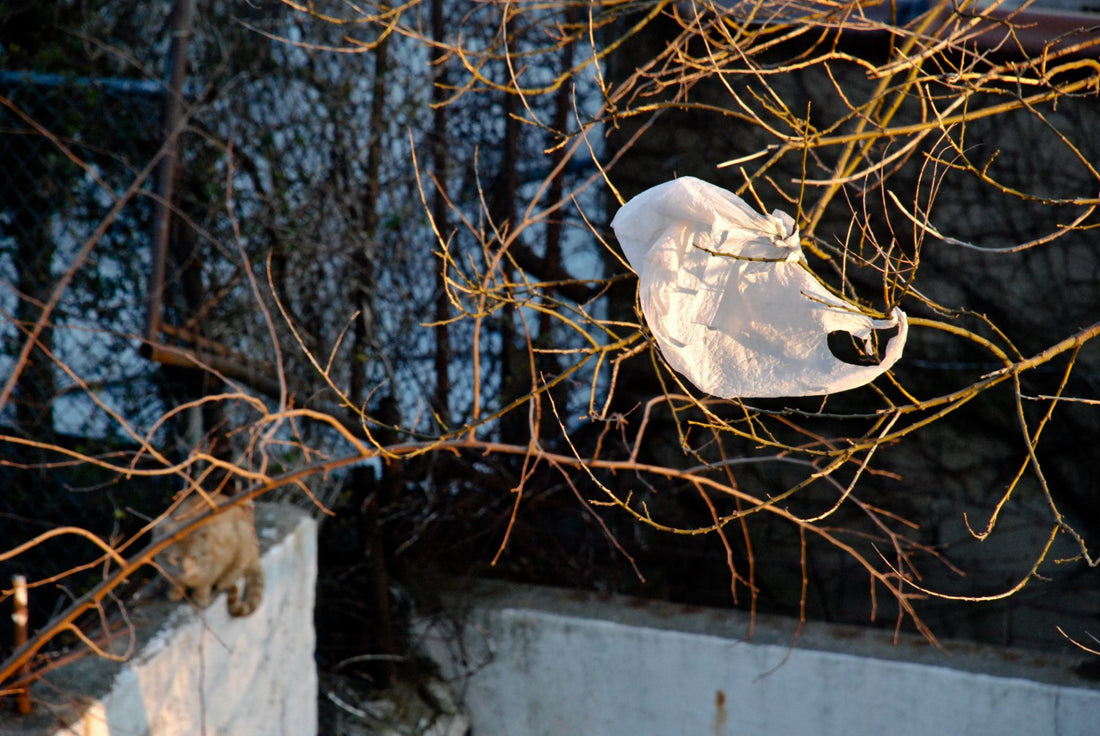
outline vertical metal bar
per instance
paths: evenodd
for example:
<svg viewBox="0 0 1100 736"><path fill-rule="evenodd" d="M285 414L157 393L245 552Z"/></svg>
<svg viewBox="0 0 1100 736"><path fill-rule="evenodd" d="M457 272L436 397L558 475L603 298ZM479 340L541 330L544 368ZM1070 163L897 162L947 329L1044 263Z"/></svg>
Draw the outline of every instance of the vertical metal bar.
<svg viewBox="0 0 1100 736"><path fill-rule="evenodd" d="M433 78L431 98L433 111L431 156L434 177L437 189L434 195L432 214L437 231L442 238L447 238L447 139L446 130L448 117L445 102L448 95L444 50L443 45L446 26L443 10L443 0L433 0L431 8L431 26L432 42L430 56ZM449 399L450 394L449 365L451 357L451 348L449 326L450 308L445 275L448 269L444 262L437 267L434 313L436 344L434 363L436 376L435 395L435 407L443 426L450 426Z"/></svg>
<svg viewBox="0 0 1100 736"><path fill-rule="evenodd" d="M157 189L158 198L155 204L155 223L152 264L146 300L145 335L146 350L158 342L160 325L175 175L178 161L178 129L183 119L183 87L186 71L192 12L192 0L176 0L173 13L172 38L169 56L168 94L165 101L164 136L166 150L158 171Z"/></svg>

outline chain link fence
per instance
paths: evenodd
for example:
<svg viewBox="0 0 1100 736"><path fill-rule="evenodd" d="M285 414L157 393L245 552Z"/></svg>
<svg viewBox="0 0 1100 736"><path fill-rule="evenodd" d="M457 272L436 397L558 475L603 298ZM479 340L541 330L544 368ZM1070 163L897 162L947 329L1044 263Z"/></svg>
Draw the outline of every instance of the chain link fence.
<svg viewBox="0 0 1100 736"><path fill-rule="evenodd" d="M14 440L0 444L0 539L5 549L59 527L79 522L104 538L139 526L163 499L150 482L126 482L89 464L67 463L50 445L106 458L134 444L113 414L140 420L157 411L157 375L139 353L142 320L141 299L148 267L151 206L149 197L122 198L159 150L164 87L155 80L87 77L4 69L0 74L0 308L0 375L10 396L0 409L0 432ZM10 562L0 562L0 577L5 588L14 573L26 573L32 581L71 569L86 558L87 549L69 540L46 541ZM97 575L92 571L32 590L32 630L88 587ZM0 651L10 648L10 627L0 627Z"/></svg>
<svg viewBox="0 0 1100 736"><path fill-rule="evenodd" d="M79 29L89 50L127 61L99 66L141 72L140 76L81 76L56 69L95 64L47 58L39 68L0 68L0 388L7 392L0 406L0 536L0 552L73 524L112 544L129 539L162 510L185 481L173 474L127 477L93 462L68 460L66 451L124 466L148 442L172 462L184 462L196 449L213 450L237 463L292 467L326 452L333 433L299 426L275 454L251 458L255 436L238 430L257 418L246 406L225 402L177 412L185 404L233 385L271 397L284 379L294 397L354 422L354 415L321 396L326 383L304 350L331 362L329 379L363 397L382 382L411 386L405 405L415 407L420 389L431 384L431 340L409 341L433 300L431 248L413 248L421 206L405 140L421 102L412 99L425 83L414 64L394 65L386 82L403 93L382 119L386 129L367 133L372 80L359 57L338 56L319 64L301 50L233 22L242 18L284 38L295 34L288 9L210 7L195 21L175 192L158 329L149 335L145 312L153 261L157 199L154 170L165 141L166 84L158 78L171 2L142 9L155 38L122 34L126 14L109 6ZM100 569L78 569L99 551L69 536L41 541L0 565L0 591L19 573L32 581L30 630L35 630L104 577ZM362 194L372 165L384 180L372 213ZM342 477L316 480L322 502L333 503L346 482ZM157 346L188 352L214 371L195 371L193 362L167 360ZM0 656L12 651L11 628L0 626ZM277 316L273 337L263 309ZM379 147L381 136L401 143Z"/></svg>

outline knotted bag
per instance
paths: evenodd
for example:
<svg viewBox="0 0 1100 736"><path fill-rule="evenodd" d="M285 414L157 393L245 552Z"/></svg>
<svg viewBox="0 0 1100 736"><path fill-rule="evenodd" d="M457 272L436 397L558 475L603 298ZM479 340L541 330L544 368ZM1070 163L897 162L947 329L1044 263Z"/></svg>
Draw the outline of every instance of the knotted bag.
<svg viewBox="0 0 1100 736"><path fill-rule="evenodd" d="M901 356L909 327L904 313L896 307L887 320L869 317L855 304L831 293L811 273L802 252L796 222L781 210L762 216L732 192L692 177L683 177L651 188L631 199L616 214L611 224L625 254L639 278L639 297L644 316L667 362L703 392L722 398L806 396L833 393L864 385L890 368ZM873 365L840 361L829 348L829 334L849 333ZM875 355L873 330L897 328L879 358Z"/></svg>

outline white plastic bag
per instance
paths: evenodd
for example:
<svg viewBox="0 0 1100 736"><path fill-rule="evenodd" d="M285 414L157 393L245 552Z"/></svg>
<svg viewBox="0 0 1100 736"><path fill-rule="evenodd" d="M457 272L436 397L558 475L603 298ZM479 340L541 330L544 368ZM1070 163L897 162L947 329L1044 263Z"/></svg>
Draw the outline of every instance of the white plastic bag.
<svg viewBox="0 0 1100 736"><path fill-rule="evenodd" d="M645 318L667 362L702 391L718 397L774 397L819 395L851 389L866 384L890 368L901 356L909 327L904 313L895 307L889 320L875 319L861 312L858 306L829 292L810 272L800 246L796 222L778 209L768 216L759 214L733 193L695 178L683 177L651 188L625 203L611 223L627 258L639 277L639 298ZM848 332L873 356L872 330L897 327L877 365L855 365L836 358L828 347L829 332Z"/></svg>

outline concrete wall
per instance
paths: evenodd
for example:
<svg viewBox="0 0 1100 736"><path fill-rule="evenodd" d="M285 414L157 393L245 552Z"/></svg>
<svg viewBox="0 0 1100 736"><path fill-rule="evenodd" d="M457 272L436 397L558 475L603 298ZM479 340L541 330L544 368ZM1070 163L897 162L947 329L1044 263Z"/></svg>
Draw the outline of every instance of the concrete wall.
<svg viewBox="0 0 1100 736"><path fill-rule="evenodd" d="M285 506L258 504L257 513L266 582L263 604L246 618L230 618L222 595L208 609L199 611L186 604L172 604L161 597L130 607L139 637L137 653L123 665L89 657L49 674L31 690L36 706L33 717L0 724L0 734L108 736L273 736L280 734L311 736L317 731L317 675L314 660L314 632L313 615L317 557L315 521L301 511Z"/></svg>
<svg viewBox="0 0 1100 736"><path fill-rule="evenodd" d="M796 622L758 616L752 638L748 638L749 619L743 614L515 586L481 585L472 593L448 594L445 613L421 622L420 637L462 698L478 736L589 734L597 736L680 735L830 735L1026 734L1095 736L1100 730L1100 690L1095 683L1078 679L1073 670L1087 655L1047 656L999 648L958 645L940 651L921 639L904 637L895 645L890 635L852 628L807 626L796 636Z"/></svg>
<svg viewBox="0 0 1100 736"><path fill-rule="evenodd" d="M486 582L449 589L440 585L442 608L416 622L416 639L437 662L461 699L478 736L790 735L1028 734L1094 736L1100 723L1100 684L1080 679L1074 671L1089 656L1070 648L1065 655L1045 655L1001 648L951 644L944 652L917 638L854 628L808 625L798 631L796 622L759 615L754 622L742 613L558 590ZM316 572L316 523L299 511L262 505L258 512L265 543L264 567L268 585L263 605L248 619L230 619L222 598L204 612L156 599L132 607L131 615L141 633L137 654L122 666L90 657L50 674L32 690L37 705L34 717L0 722L0 734L111 736L229 736L314 735L317 731L317 676L314 664L313 596Z"/></svg>

